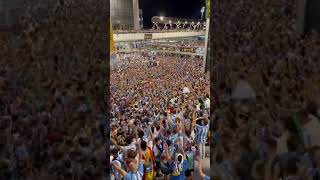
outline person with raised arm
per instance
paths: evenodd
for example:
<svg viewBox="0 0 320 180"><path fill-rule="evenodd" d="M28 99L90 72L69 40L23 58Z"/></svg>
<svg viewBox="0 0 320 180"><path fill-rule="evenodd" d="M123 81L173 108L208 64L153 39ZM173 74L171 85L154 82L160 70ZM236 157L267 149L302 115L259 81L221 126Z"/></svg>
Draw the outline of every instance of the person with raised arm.
<svg viewBox="0 0 320 180"><path fill-rule="evenodd" d="M174 160L173 167L173 173L172 171L170 180L184 180L185 178L185 173L187 169L188 166L185 151L184 152L183 148L181 148L178 150L182 153L177 153ZM182 141L179 141L179 147L183 147L182 146Z"/></svg>
<svg viewBox="0 0 320 180"><path fill-rule="evenodd" d="M200 156L203 160L205 157L205 145L208 137L209 125L209 119L205 117L201 117L197 119L195 118L195 114L193 114L193 121L192 126L195 127L196 131L195 141L199 146L200 154Z"/></svg>
<svg viewBox="0 0 320 180"><path fill-rule="evenodd" d="M137 146L138 152L138 162L130 162L128 165L128 172L126 171L120 166L117 163L113 162L111 164L121 175L125 180L142 180L142 178L144 174L144 170L143 165L144 165L144 161L142 158L142 154L140 146Z"/></svg>

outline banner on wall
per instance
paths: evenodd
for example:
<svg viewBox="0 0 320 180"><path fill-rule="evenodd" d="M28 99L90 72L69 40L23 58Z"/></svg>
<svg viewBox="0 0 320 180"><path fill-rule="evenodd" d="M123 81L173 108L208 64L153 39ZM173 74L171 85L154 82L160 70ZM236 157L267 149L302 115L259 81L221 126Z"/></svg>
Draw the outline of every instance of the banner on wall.
<svg viewBox="0 0 320 180"><path fill-rule="evenodd" d="M150 33L146 34L144 34L144 38L145 40L152 39L152 34Z"/></svg>
<svg viewBox="0 0 320 180"><path fill-rule="evenodd" d="M192 53L196 53L196 52L195 48L189 47L182 47L181 49L180 47L180 52L185 52Z"/></svg>
<svg viewBox="0 0 320 180"><path fill-rule="evenodd" d="M195 53L204 53L204 48L200 47L196 48L192 47L182 47L168 46L158 45L155 45L151 46L153 49L163 51L161 50L166 51L180 52Z"/></svg>

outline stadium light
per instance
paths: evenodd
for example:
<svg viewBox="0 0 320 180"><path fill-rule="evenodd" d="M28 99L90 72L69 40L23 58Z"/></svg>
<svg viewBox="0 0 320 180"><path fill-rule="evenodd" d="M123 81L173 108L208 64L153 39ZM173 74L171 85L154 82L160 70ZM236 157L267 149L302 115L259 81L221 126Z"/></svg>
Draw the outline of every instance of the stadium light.
<svg viewBox="0 0 320 180"><path fill-rule="evenodd" d="M162 16L160 16L160 20L163 21L164 17Z"/></svg>

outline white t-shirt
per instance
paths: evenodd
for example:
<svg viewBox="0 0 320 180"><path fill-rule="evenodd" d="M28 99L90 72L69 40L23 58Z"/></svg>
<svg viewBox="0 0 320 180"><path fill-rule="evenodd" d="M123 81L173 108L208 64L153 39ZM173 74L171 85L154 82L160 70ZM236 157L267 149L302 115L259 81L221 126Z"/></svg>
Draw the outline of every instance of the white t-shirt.
<svg viewBox="0 0 320 180"><path fill-rule="evenodd" d="M158 137L159 133L155 128L154 130L153 137Z"/></svg>
<svg viewBox="0 0 320 180"><path fill-rule="evenodd" d="M130 149L132 150L136 150L137 146L136 148L136 142L134 142L126 146L122 146L121 148L126 151Z"/></svg>
<svg viewBox="0 0 320 180"><path fill-rule="evenodd" d="M200 104L197 104L196 106L196 110L199 111L200 111Z"/></svg>
<svg viewBox="0 0 320 180"><path fill-rule="evenodd" d="M190 91L188 87L184 87L183 90L184 95L185 94L190 93Z"/></svg>
<svg viewBox="0 0 320 180"><path fill-rule="evenodd" d="M210 99L208 98L206 98L205 103L205 108L208 109L210 108Z"/></svg>

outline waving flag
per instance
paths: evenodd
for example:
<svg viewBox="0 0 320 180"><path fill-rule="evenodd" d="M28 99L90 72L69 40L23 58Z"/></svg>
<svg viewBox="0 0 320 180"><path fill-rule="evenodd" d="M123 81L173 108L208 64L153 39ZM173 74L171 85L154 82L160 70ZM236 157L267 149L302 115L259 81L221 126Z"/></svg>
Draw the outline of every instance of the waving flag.
<svg viewBox="0 0 320 180"><path fill-rule="evenodd" d="M112 23L111 16L110 19L110 54L115 53L115 48L113 34Z"/></svg>

